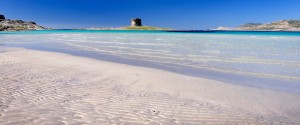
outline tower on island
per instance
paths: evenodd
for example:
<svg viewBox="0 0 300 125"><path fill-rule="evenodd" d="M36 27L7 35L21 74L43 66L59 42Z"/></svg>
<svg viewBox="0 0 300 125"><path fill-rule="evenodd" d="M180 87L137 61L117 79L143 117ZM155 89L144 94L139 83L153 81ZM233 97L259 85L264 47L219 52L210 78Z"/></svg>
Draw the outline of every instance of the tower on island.
<svg viewBox="0 0 300 125"><path fill-rule="evenodd" d="M142 20L139 18L132 18L131 21L131 26L135 27L140 26L142 26Z"/></svg>
<svg viewBox="0 0 300 125"><path fill-rule="evenodd" d="M5 19L4 15L1 15L0 13L0 20L4 20Z"/></svg>

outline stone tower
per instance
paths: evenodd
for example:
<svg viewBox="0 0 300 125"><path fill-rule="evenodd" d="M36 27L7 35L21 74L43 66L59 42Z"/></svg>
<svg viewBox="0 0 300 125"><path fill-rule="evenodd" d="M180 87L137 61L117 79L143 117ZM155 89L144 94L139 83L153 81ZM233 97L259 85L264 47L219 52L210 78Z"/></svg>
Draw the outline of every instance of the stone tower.
<svg viewBox="0 0 300 125"><path fill-rule="evenodd" d="M0 13L0 20L4 20L5 19L4 15L1 15Z"/></svg>
<svg viewBox="0 0 300 125"><path fill-rule="evenodd" d="M142 26L142 20L139 18L132 18L131 21L131 26L135 27L138 26Z"/></svg>

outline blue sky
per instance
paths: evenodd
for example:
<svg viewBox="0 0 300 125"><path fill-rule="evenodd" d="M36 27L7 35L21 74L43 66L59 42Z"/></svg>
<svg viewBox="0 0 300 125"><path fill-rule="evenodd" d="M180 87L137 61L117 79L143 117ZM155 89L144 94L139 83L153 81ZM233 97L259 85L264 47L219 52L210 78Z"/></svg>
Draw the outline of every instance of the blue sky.
<svg viewBox="0 0 300 125"><path fill-rule="evenodd" d="M214 28L220 26L234 27L248 22L259 23L264 23L286 19L300 19L300 0L0 0L0 14L4 14L8 19L21 19L27 21L34 21L43 26L57 28L70 28L93 27L119 27L129 25L130 18L139 17L143 19L143 24L151 26L165 27L177 29L203 29Z"/></svg>

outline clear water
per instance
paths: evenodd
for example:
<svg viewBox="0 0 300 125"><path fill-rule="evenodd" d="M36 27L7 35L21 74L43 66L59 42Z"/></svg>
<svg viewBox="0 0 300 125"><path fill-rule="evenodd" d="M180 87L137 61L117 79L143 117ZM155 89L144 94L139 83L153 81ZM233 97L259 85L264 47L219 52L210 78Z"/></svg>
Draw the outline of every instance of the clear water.
<svg viewBox="0 0 300 125"><path fill-rule="evenodd" d="M63 30L57 31L37 31L15 32L0 32L0 46L4 46L23 47L33 49L64 52L83 56L87 56L105 60L163 69L188 75L199 77L205 77L230 83L255 87L272 89L296 93L300 93L300 32L199 32L187 33L155 31L93 31L83 30L79 31L73 30Z"/></svg>

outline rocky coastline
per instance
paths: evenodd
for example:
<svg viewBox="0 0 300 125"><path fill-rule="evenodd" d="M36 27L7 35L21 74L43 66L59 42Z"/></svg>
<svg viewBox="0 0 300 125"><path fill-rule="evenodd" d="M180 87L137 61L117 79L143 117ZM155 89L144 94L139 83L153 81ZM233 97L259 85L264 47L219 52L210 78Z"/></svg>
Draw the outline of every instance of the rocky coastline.
<svg viewBox="0 0 300 125"><path fill-rule="evenodd" d="M37 23L30 21L29 22L21 20L16 20L6 19L4 15L0 15L0 31L14 31L31 30L43 30L47 29L39 25L37 25Z"/></svg>

